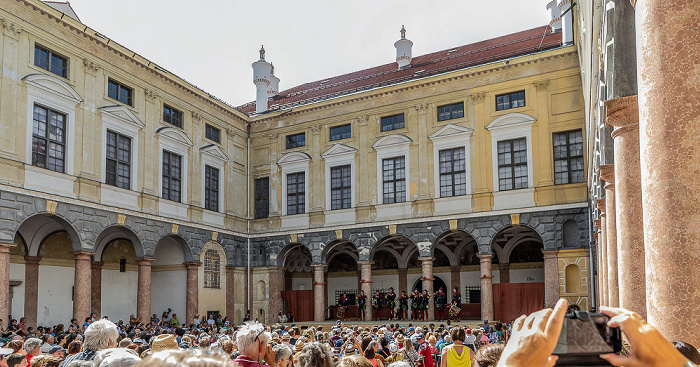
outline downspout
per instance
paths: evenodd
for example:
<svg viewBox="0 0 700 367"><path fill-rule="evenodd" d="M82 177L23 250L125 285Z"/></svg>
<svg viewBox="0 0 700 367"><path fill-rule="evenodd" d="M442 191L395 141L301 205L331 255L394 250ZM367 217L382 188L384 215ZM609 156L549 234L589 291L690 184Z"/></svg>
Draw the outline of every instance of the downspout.
<svg viewBox="0 0 700 367"><path fill-rule="evenodd" d="M250 154L251 141L250 136L251 125L249 121L247 124L247 155L246 168L247 172L246 179L246 209L247 239L247 280L246 288L247 290L247 313L252 315L250 308L252 307L251 300L251 291L250 287L251 281L251 273L250 269L251 263L251 254L250 225Z"/></svg>

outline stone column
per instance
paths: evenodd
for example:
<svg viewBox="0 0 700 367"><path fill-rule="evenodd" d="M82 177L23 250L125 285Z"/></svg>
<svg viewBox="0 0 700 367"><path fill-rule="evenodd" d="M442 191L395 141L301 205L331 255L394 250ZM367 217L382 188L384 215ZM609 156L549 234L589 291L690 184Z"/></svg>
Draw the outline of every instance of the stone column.
<svg viewBox="0 0 700 367"><path fill-rule="evenodd" d="M618 265L617 227L616 222L615 189L614 181L615 179L614 164L600 165L600 177L607 182L604 187L606 192L606 223L607 263L608 291L608 306L613 307L619 307L619 288Z"/></svg>
<svg viewBox="0 0 700 367"><path fill-rule="evenodd" d="M240 293L235 291L235 266L226 265L226 308L225 313L233 323L234 322L235 308L235 295Z"/></svg>
<svg viewBox="0 0 700 367"><path fill-rule="evenodd" d="M102 268L105 262L95 262L93 261L91 265L92 276L91 281L91 312L97 314L95 315L101 316L101 282Z"/></svg>
<svg viewBox="0 0 700 367"><path fill-rule="evenodd" d="M313 272L313 278L314 300L314 322L320 322L325 321L326 311L324 307L326 295L325 294L325 287L324 276L326 265L324 264L312 264Z"/></svg>
<svg viewBox="0 0 700 367"><path fill-rule="evenodd" d="M510 263L501 263L497 266L499 266L499 275L500 283L510 283L510 270L509 272L510 267Z"/></svg>
<svg viewBox="0 0 700 367"><path fill-rule="evenodd" d="M94 254L93 252L76 251L78 252L72 252L75 258L74 280L73 301L73 316L80 322L89 316L91 312L91 276L92 272L91 265L91 259Z"/></svg>
<svg viewBox="0 0 700 367"><path fill-rule="evenodd" d="M278 313L283 310L283 302L281 293L284 288L284 267L269 267L269 288L268 323L273 324L278 322Z"/></svg>
<svg viewBox="0 0 700 367"><path fill-rule="evenodd" d="M400 292L405 290L407 292L407 296L410 293L407 276L408 269L406 268L399 268L398 270L397 268L398 274L398 286L399 288L396 293L400 295Z"/></svg>
<svg viewBox="0 0 700 367"><path fill-rule="evenodd" d="M199 287L198 282L198 270L201 263L190 262L192 263L185 263L187 271L187 278L186 301L186 311L185 322L189 323L193 320L195 315L198 315L198 291Z"/></svg>
<svg viewBox="0 0 700 367"><path fill-rule="evenodd" d="M557 255L558 251L554 250L543 250L544 259L545 295L545 307L554 307L560 296L558 261Z"/></svg>
<svg viewBox="0 0 700 367"><path fill-rule="evenodd" d="M601 281L602 279L601 287L599 291L599 297L601 300L601 305L608 306L609 299L608 298L608 285L607 262L607 238L606 223L607 219L605 214L606 208L605 203L605 199L598 199L596 202L597 207L601 213L600 216L601 229L599 239L599 244L601 251L601 262L599 265L599 269L601 273Z"/></svg>
<svg viewBox="0 0 700 367"><path fill-rule="evenodd" d="M596 278L594 279L595 283L595 309L599 310L602 303L599 295L602 282L601 274L600 269L600 265L602 257L600 251L599 239L600 231L598 231L594 233L593 232L592 236L594 240L594 244L596 253ZM600 220L595 220L596 224L596 228L600 228ZM589 294L592 292L589 286ZM592 265L589 269L593 269Z"/></svg>
<svg viewBox="0 0 700 367"><path fill-rule="evenodd" d="M644 232L648 319L668 340L681 340L700 346L700 335L696 332L700 326L700 254L697 250L700 246L700 181L698 175L700 156L698 141L700 134L700 106L698 102L698 62L700 55L700 29L697 25L700 12L700 2L679 0L636 0L638 94Z"/></svg>
<svg viewBox="0 0 700 367"><path fill-rule="evenodd" d="M25 264L25 294L24 309L25 325L36 328L37 324L38 296L39 264L42 257L24 256Z"/></svg>
<svg viewBox="0 0 700 367"><path fill-rule="evenodd" d="M492 267L492 254L476 255L480 258L481 283L481 319L493 320L494 318L493 284Z"/></svg>
<svg viewBox="0 0 700 367"><path fill-rule="evenodd" d="M368 302L368 311L371 312L371 300L373 295L372 290L372 283L371 266L373 262L369 261L359 261L361 277L360 280L361 291L362 289L370 302ZM371 314L370 317L371 320Z"/></svg>
<svg viewBox="0 0 700 367"><path fill-rule="evenodd" d="M9 282L10 260L10 249L16 245L12 243L0 243L0 319L2 319L2 323L0 327L4 329L8 325L9 321L6 316L10 314L10 287Z"/></svg>
<svg viewBox="0 0 700 367"><path fill-rule="evenodd" d="M615 153L615 195L618 261L619 288L620 306L637 312L646 319L646 293L644 247L643 216L641 182L638 103L637 95L605 101L607 123L615 127L613 133Z"/></svg>
<svg viewBox="0 0 700 367"><path fill-rule="evenodd" d="M433 274L433 265L434 257L419 257L422 267L422 275L421 279L423 288L431 297L430 308L428 312L428 320L433 321L435 317L434 312L434 301L433 297L434 291L433 283L434 279Z"/></svg>
<svg viewBox="0 0 700 367"><path fill-rule="evenodd" d="M140 317L144 323L150 320L151 312L151 263L156 259L152 258L137 258L138 270L138 278L137 301L137 317ZM193 319L189 319L184 321L188 323Z"/></svg>
<svg viewBox="0 0 700 367"><path fill-rule="evenodd" d="M460 293L463 293L461 287L461 280L460 276L461 272L461 266L452 266L450 267L451 275L451 286L452 288L457 287L460 291ZM446 292L449 296L451 301L451 297L453 293L452 289L450 289L446 290Z"/></svg>

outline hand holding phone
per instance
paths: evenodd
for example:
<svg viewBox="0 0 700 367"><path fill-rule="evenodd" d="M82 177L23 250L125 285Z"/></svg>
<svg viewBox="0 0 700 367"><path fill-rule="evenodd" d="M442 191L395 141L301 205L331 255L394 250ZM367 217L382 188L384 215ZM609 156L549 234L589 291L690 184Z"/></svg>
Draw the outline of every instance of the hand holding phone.
<svg viewBox="0 0 700 367"><path fill-rule="evenodd" d="M619 353L622 346L620 329L608 326L609 316L601 313L591 313L583 311L577 311L566 315L554 352L559 357L556 365L561 366L609 366L608 362L600 358L600 354Z"/></svg>

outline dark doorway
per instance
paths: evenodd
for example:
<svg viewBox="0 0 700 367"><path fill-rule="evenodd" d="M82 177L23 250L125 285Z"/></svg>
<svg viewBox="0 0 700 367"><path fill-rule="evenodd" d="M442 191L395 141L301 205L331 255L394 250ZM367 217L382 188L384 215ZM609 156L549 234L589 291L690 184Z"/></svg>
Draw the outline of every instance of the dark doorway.
<svg viewBox="0 0 700 367"><path fill-rule="evenodd" d="M442 287L444 292L448 294L449 294L448 290L445 283L440 277L434 276L433 287L433 292L437 292L437 290L441 287ZM416 281L411 289L411 291L416 290L416 288L419 292L423 292L422 282L419 277Z"/></svg>

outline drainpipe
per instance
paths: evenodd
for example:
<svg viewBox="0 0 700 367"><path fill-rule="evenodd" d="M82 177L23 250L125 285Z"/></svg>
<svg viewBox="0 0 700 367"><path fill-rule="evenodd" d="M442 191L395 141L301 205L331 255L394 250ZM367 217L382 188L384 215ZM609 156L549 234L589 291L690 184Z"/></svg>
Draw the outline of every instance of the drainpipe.
<svg viewBox="0 0 700 367"><path fill-rule="evenodd" d="M250 165L250 149L251 145L250 132L251 125L248 121L247 126L247 155L246 168L247 172L246 179L246 201L247 235L248 233L247 242L247 282L246 286L247 292L247 313L251 314L250 308L252 307L251 298L251 291L250 287L251 281L251 273L250 269L251 261L251 251L250 228Z"/></svg>

